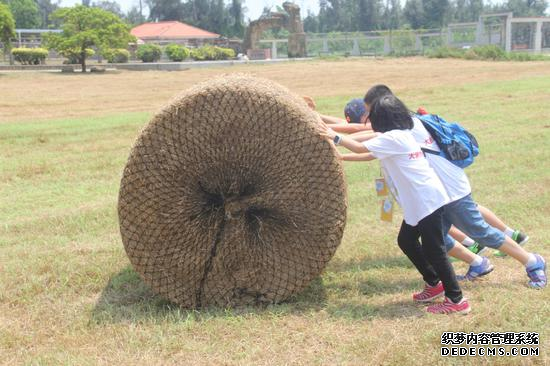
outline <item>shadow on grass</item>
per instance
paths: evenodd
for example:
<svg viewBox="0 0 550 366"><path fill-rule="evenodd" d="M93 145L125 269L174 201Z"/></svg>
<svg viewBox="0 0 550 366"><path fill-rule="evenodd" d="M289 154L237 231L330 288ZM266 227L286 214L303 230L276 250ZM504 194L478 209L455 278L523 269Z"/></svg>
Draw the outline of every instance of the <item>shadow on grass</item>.
<svg viewBox="0 0 550 366"><path fill-rule="evenodd" d="M168 301L157 295L146 285L132 268L129 266L113 276L103 291L92 312L90 321L97 324L108 323L154 321L160 320L177 322L196 321L245 315L271 315L282 316L290 314L297 315L323 311L331 316L353 319L378 318L393 318L417 316L422 313L410 303L391 303L380 306L370 304L368 298L377 295L400 292L405 288L413 288L418 287L418 281L393 283L385 280L371 278L352 286L341 285L338 281L325 285L321 277L316 278L303 292L292 297L283 303L274 305L236 308L229 309L215 308L196 310L188 310ZM333 301L327 301L327 290L337 299Z"/></svg>
<svg viewBox="0 0 550 366"><path fill-rule="evenodd" d="M377 258L370 258L368 257L362 260L343 261L334 259L328 264L328 269L335 272L355 272L376 269L406 268L413 268L412 264L404 255L400 256Z"/></svg>

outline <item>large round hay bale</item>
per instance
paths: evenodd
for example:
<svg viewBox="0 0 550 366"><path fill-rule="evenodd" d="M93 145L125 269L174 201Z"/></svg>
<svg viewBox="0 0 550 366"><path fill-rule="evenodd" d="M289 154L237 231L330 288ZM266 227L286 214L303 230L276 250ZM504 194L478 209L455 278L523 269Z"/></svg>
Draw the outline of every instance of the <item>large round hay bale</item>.
<svg viewBox="0 0 550 366"><path fill-rule="evenodd" d="M345 223L346 207L345 183L341 166L329 142L319 134L316 116L306 108L305 103L281 86L267 80L239 75L224 77L200 84L181 94L152 118L135 143L123 174L118 205L120 227L124 246L134 268L155 292L185 307L193 308L213 305L226 306L279 302L300 291L323 270L340 243Z"/></svg>

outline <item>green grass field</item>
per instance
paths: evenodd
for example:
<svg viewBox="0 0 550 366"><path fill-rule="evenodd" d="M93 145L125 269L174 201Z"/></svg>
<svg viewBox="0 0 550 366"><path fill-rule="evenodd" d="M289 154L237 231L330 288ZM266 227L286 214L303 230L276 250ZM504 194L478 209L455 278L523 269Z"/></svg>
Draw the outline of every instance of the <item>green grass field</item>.
<svg viewBox="0 0 550 366"><path fill-rule="evenodd" d="M88 118L0 124L0 364L57 365L134 364L261 365L319 365L527 364L550 364L550 291L527 289L525 270L512 259L491 257L497 269L485 279L462 286L474 309L469 316L427 316L423 307L412 304L411 293L423 285L420 277L395 243L400 217L390 224L379 221L379 202L375 196L373 180L379 175L378 163L350 164L345 166L349 191L348 223L342 244L321 277L314 281L305 292L286 303L265 308L223 309L184 311L153 295L130 267L119 234L116 208L120 177L132 143L150 116L147 112ZM525 230L531 237L528 248L550 258L550 153L550 77L533 77L515 81L472 82L465 85L413 90L408 88L401 96L411 108L419 105L465 124L479 139L482 153L468 172L478 202L492 209L511 226ZM538 357L441 358L440 337L445 331L484 332L539 332L541 344ZM337 116L350 95L318 99L318 110ZM466 265L455 264L458 273L466 271Z"/></svg>

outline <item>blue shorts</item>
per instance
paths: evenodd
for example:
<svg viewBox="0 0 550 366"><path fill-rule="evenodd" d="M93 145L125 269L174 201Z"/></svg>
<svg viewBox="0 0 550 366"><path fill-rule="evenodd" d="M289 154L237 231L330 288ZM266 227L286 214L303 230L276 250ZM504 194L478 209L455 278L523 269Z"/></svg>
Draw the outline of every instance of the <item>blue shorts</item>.
<svg viewBox="0 0 550 366"><path fill-rule="evenodd" d="M504 243L505 239L504 233L488 224L484 219L478 209L470 194L448 204L445 207L443 218L443 229L446 234L452 225L481 245L497 249ZM454 239L447 234L445 238L445 243L447 251L451 249L454 245Z"/></svg>

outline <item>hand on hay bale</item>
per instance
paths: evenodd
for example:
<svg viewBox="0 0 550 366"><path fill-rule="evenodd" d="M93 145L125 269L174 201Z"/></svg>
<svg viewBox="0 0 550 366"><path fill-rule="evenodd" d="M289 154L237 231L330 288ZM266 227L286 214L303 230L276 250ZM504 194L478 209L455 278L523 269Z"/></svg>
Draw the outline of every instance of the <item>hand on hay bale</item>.
<svg viewBox="0 0 550 366"><path fill-rule="evenodd" d="M307 104L310 109L314 111L316 110L316 104L312 97L308 96L302 96L303 99Z"/></svg>
<svg viewBox="0 0 550 366"><path fill-rule="evenodd" d="M301 291L319 274L333 255L341 240L346 219L346 195L343 171L334 148L319 130L320 123L304 102L279 85L267 80L238 75L213 80L196 86L178 96L167 106L153 117L134 145L122 178L118 206L121 234L126 251L134 268L157 293L185 307L230 306L280 302Z"/></svg>

